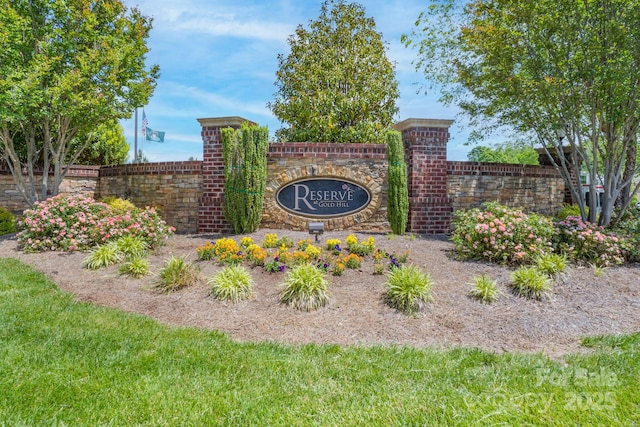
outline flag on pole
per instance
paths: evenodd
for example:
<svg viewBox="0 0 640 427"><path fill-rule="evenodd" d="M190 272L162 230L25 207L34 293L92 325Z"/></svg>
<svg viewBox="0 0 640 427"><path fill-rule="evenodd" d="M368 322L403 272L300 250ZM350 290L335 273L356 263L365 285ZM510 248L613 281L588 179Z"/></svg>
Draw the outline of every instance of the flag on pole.
<svg viewBox="0 0 640 427"><path fill-rule="evenodd" d="M148 127L146 127L146 139L147 141L160 142L164 142L165 133L164 131L160 131L154 130Z"/></svg>
<svg viewBox="0 0 640 427"><path fill-rule="evenodd" d="M148 121L146 117L146 115L143 108L142 117L142 123L141 132L142 136L146 136L146 129L148 125Z"/></svg>

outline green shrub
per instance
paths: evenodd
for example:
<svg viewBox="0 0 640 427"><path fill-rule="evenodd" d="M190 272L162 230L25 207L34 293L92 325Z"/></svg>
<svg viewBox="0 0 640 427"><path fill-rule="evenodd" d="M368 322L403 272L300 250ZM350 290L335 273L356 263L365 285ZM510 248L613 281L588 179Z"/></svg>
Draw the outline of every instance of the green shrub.
<svg viewBox="0 0 640 427"><path fill-rule="evenodd" d="M546 217L534 213L526 215L522 210L506 207L494 202L484 204L482 209L460 210L455 213L452 223L454 230L452 237L456 252L459 256L469 259L481 259L504 264L521 264L531 261L535 256L552 251L552 239L555 232L552 222Z"/></svg>
<svg viewBox="0 0 640 427"><path fill-rule="evenodd" d="M489 277L484 275L474 277L474 287L470 290L469 295L479 300L484 303L490 303L496 300L500 293L497 287L497 282Z"/></svg>
<svg viewBox="0 0 640 427"><path fill-rule="evenodd" d="M387 216L393 233L398 234L404 234L407 225L409 208L407 167L404 158L404 148L400 132L394 131L388 131L386 134L388 166L388 183Z"/></svg>
<svg viewBox="0 0 640 427"><path fill-rule="evenodd" d="M99 269L120 262L124 257L116 242L111 242L100 246L90 251L89 255L85 259L83 264L87 268L93 270Z"/></svg>
<svg viewBox="0 0 640 427"><path fill-rule="evenodd" d="M183 258L173 256L167 260L165 266L160 269L159 273L158 286L162 291L168 293L195 284L199 281L199 271L193 264L188 262Z"/></svg>
<svg viewBox="0 0 640 427"><path fill-rule="evenodd" d="M281 303L289 305L304 311L312 311L324 306L329 302L328 283L324 276L324 272L320 270L315 266L310 264L302 264L294 268L286 274L284 288L280 296Z"/></svg>
<svg viewBox="0 0 640 427"><path fill-rule="evenodd" d="M569 205L565 204L560 210L555 217L559 220L565 220L567 217L572 216L580 217L581 215L579 206L574 204ZM586 213L588 214L589 209L585 206Z"/></svg>
<svg viewBox="0 0 640 427"><path fill-rule="evenodd" d="M225 218L233 227L236 233L251 233L257 229L261 221L266 180L266 173L268 142L268 131L266 127L250 126L244 122L240 129L225 128L221 131L224 162L224 186L225 202L223 209Z"/></svg>
<svg viewBox="0 0 640 427"><path fill-rule="evenodd" d="M133 211L137 209L133 203L128 200L111 196L102 199L102 202L108 205L114 213L119 214L125 214Z"/></svg>
<svg viewBox="0 0 640 427"><path fill-rule="evenodd" d="M552 253L546 253L535 258L534 262L538 270L551 276L564 272L566 268L567 264L567 257L564 255Z"/></svg>
<svg viewBox="0 0 640 427"><path fill-rule="evenodd" d="M25 252L37 252L49 250L61 250L66 251L83 250L112 241L127 235L138 236L146 242L150 249L163 243L164 239L173 233L174 229L166 224L153 208L135 209L129 212L118 214L112 211L109 206L82 195L71 196L59 195L35 204L33 208L25 210L19 224L18 242Z"/></svg>
<svg viewBox="0 0 640 427"><path fill-rule="evenodd" d="M223 269L215 274L207 283L211 288L211 295L217 299L236 302L250 297L253 289L253 279L247 270L241 266L230 266Z"/></svg>
<svg viewBox="0 0 640 427"><path fill-rule="evenodd" d="M636 210L625 216L624 220L620 222L616 231L619 235L624 237L622 242L622 246L624 253L626 259L631 262L640 262L640 211Z"/></svg>
<svg viewBox="0 0 640 427"><path fill-rule="evenodd" d="M558 251L565 253L571 258L576 260L595 264L606 267L610 265L621 264L624 262L624 256L622 250L623 244L617 236L605 230L604 228L592 223L582 221L580 217L570 216L563 221L556 222L556 229L555 238Z"/></svg>
<svg viewBox="0 0 640 427"><path fill-rule="evenodd" d="M536 268L531 266L523 266L512 273L512 287L517 295L539 300L546 296L551 291L550 280L547 275Z"/></svg>
<svg viewBox="0 0 640 427"><path fill-rule="evenodd" d="M405 265L398 268L393 268L388 275L387 282L385 283L386 289L384 298L388 305L402 312L409 314L413 314L421 310L426 302L434 301L431 295L431 289L433 281L428 273L424 273L418 267Z"/></svg>
<svg viewBox="0 0 640 427"><path fill-rule="evenodd" d="M15 232L16 230L16 223L14 215L6 208L0 206L0 235L3 235Z"/></svg>
<svg viewBox="0 0 640 427"><path fill-rule="evenodd" d="M139 278L145 276L149 273L149 262L146 258L138 257L133 257L124 263L119 269L119 273L122 275L128 275L135 278Z"/></svg>

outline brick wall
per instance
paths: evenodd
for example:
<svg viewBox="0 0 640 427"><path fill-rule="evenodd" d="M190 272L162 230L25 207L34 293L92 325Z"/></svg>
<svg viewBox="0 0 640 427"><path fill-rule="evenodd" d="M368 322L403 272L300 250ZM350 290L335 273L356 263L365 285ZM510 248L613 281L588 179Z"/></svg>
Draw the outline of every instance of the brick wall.
<svg viewBox="0 0 640 427"><path fill-rule="evenodd" d="M452 209L447 186L447 154L446 145L449 139L449 134L448 130L453 121L447 120L419 119L408 119L397 124L395 128L402 133L408 172L409 198L410 207L407 230L419 234L436 234L447 233L450 229Z"/></svg>

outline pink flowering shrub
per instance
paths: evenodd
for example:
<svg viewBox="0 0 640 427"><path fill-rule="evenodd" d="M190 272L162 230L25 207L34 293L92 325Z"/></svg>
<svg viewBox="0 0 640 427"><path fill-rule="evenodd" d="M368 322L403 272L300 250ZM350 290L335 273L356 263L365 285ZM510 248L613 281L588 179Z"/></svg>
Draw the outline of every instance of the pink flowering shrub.
<svg viewBox="0 0 640 427"><path fill-rule="evenodd" d="M576 260L588 262L601 266L606 266L624 263L624 256L622 250L622 242L616 235L607 233L604 228L600 227L595 224L582 221L581 217L573 216L569 216L563 221L556 222L557 235L556 233L556 243L558 251L565 253L571 258Z"/></svg>
<svg viewBox="0 0 640 427"><path fill-rule="evenodd" d="M552 240L554 229L551 220L543 216L534 213L526 214L520 210L503 206L495 202L483 204L483 209L476 209L457 211L452 222L454 229L452 237L457 254L464 258L471 259L481 259L504 264L517 264L528 263L536 256L553 251Z"/></svg>
<svg viewBox="0 0 640 427"><path fill-rule="evenodd" d="M38 203L31 209L25 210L19 224L18 242L25 252L39 252L49 250L58 250L65 251L84 250L129 234L142 237L150 247L156 246L175 230L164 222L153 208L138 209L122 214L114 214L107 204L97 202L87 196L67 196L59 195Z"/></svg>

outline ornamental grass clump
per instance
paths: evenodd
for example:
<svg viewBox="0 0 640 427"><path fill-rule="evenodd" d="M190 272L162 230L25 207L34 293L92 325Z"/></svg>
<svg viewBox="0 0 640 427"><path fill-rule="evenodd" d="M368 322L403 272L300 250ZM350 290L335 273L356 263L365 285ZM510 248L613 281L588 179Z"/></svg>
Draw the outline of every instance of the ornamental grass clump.
<svg viewBox="0 0 640 427"><path fill-rule="evenodd" d="M624 263L624 258L622 248L622 240L615 235L607 232L604 228L592 223L582 221L581 217L569 216L563 221L556 222L556 244L559 251L566 253L569 258L586 263L598 265L604 267Z"/></svg>
<svg viewBox="0 0 640 427"><path fill-rule="evenodd" d="M417 267L410 265L405 265L401 267L394 268L388 273L387 280L385 284L386 290L384 297L385 302L393 308L406 314L414 314L421 310L427 302L432 302L433 298L431 292L433 281L429 274L422 271Z"/></svg>
<svg viewBox="0 0 640 427"><path fill-rule="evenodd" d="M124 259L124 255L119 248L117 242L110 242L110 243L99 246L90 251L89 255L84 259L83 265L88 269L95 270L118 263Z"/></svg>
<svg viewBox="0 0 640 427"><path fill-rule="evenodd" d="M207 283L210 287L210 294L216 299L234 302L250 298L252 292L254 283L252 278L248 271L243 266L229 266L216 273Z"/></svg>
<svg viewBox="0 0 640 427"><path fill-rule="evenodd" d="M504 264L522 264L530 262L534 257L553 251L552 241L555 231L551 220L543 216L534 213L526 214L520 210L506 207L494 202L483 204L483 209L460 210L455 213L452 223L454 230L452 237L456 253L461 257L467 259L479 259Z"/></svg>
<svg viewBox="0 0 640 427"><path fill-rule="evenodd" d="M326 305L329 301L328 282L325 278L323 272L311 264L304 264L295 267L286 274L284 288L280 296L280 302L304 311L313 311Z"/></svg>
<svg viewBox="0 0 640 427"><path fill-rule="evenodd" d="M532 266L522 266L512 273L512 286L516 295L538 300L540 300L547 296L551 290L551 280L545 273Z"/></svg>
<svg viewBox="0 0 640 427"><path fill-rule="evenodd" d="M144 257L147 253L148 249L148 245L146 241L139 236L130 235L126 235L116 240L115 243L119 251L127 258L139 258Z"/></svg>
<svg viewBox="0 0 640 427"><path fill-rule="evenodd" d="M149 274L149 270L150 264L148 259L140 257L134 257L125 262L119 269L119 273L122 275L126 275L130 276L134 278L140 278Z"/></svg>
<svg viewBox="0 0 640 427"><path fill-rule="evenodd" d="M550 276L554 276L565 271L567 266L567 259L566 255L559 254L553 253L548 253L543 255L537 256L534 260L535 265L538 270L549 275Z"/></svg>
<svg viewBox="0 0 640 427"><path fill-rule="evenodd" d="M500 294L497 286L497 282L489 277L484 275L474 277L474 281L473 288L470 290L469 295L474 298L478 299L481 303L490 303L496 300Z"/></svg>
<svg viewBox="0 0 640 427"><path fill-rule="evenodd" d="M163 292L168 293L175 291L188 286L196 284L199 280L199 270L191 263L184 258L173 256L166 261L165 266L160 269L158 279L157 287Z"/></svg>

